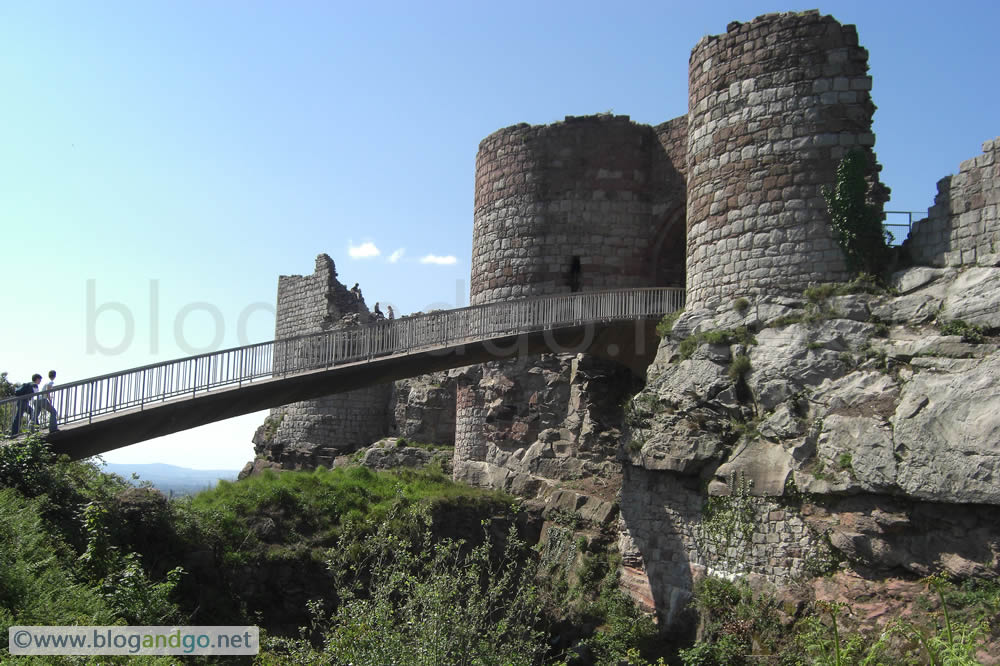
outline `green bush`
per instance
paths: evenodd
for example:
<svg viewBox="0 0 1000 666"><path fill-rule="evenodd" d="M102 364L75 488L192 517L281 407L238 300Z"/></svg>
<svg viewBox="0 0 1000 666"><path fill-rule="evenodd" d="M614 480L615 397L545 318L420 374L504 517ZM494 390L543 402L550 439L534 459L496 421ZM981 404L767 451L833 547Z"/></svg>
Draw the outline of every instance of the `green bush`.
<svg viewBox="0 0 1000 666"><path fill-rule="evenodd" d="M752 368L749 356L743 354L739 354L734 357L732 362L729 367L728 374L729 377L732 381L737 382L741 381Z"/></svg>
<svg viewBox="0 0 1000 666"><path fill-rule="evenodd" d="M417 526L423 535L412 541L402 541L388 526L388 522L361 543L362 561L372 563L368 571L359 571L353 558L343 558L344 548L332 550L329 565L339 583L343 601L332 618L325 634L322 656L329 664L498 664L525 665L537 663L546 650L545 639L537 628L541 607L534 579L537 563L513 529L507 536L502 557L494 559L489 539L469 551L461 541L443 540L432 544L428 512L413 508L402 511L398 518Z"/></svg>
<svg viewBox="0 0 1000 666"><path fill-rule="evenodd" d="M733 329L719 329L702 332L688 337L681 341L678 347L678 353L682 359L689 359L701 344L714 344L731 345L735 344L750 345L756 345L757 341L751 330L744 326L740 326Z"/></svg>
<svg viewBox="0 0 1000 666"><path fill-rule="evenodd" d="M966 323L964 320L957 319L940 324L940 331L942 335L958 335L962 336L962 341L968 343L979 344L985 342L984 329L978 326Z"/></svg>
<svg viewBox="0 0 1000 666"><path fill-rule="evenodd" d="M658 323L656 327L656 333L660 338L664 338L670 335L674 324L683 312L683 309L666 314Z"/></svg>
<svg viewBox="0 0 1000 666"><path fill-rule="evenodd" d="M761 663L760 655L771 656L767 663L784 663L779 660L785 644L785 632L780 622L777 603L771 595L755 595L745 580L730 581L710 576L695 582L691 604L699 614L701 626L700 639L692 648L680 651L681 661L687 666L738 666Z"/></svg>
<svg viewBox="0 0 1000 666"><path fill-rule="evenodd" d="M0 647L7 647L8 629L12 624L31 625L100 625L113 623L114 615L96 590L79 581L73 566L75 556L64 542L46 526L41 516L44 501L40 499L27 499L12 488L0 489L0 611Z"/></svg>

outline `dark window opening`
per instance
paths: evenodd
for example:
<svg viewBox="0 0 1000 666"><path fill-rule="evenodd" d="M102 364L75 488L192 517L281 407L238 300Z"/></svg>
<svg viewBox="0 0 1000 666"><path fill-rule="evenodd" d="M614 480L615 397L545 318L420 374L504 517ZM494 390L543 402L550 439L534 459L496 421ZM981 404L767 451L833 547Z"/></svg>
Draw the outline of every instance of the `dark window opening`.
<svg viewBox="0 0 1000 666"><path fill-rule="evenodd" d="M580 256L572 256L568 282L571 292L577 292L580 290L581 270Z"/></svg>

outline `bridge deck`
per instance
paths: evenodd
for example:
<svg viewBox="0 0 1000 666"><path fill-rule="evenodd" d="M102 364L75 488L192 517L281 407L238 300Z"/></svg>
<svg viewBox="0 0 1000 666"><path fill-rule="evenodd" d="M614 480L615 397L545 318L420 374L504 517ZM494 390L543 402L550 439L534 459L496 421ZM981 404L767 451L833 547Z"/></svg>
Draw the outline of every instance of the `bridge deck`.
<svg viewBox="0 0 1000 666"><path fill-rule="evenodd" d="M583 293L525 299L444 311L225 350L156 364L68 384L35 395L49 398L59 413L59 431L48 436L54 450L78 459L178 431L272 407L429 372L542 351L596 353L626 361L656 351L651 322L683 306L683 289L658 288ZM19 398L0 400L0 425L9 433Z"/></svg>

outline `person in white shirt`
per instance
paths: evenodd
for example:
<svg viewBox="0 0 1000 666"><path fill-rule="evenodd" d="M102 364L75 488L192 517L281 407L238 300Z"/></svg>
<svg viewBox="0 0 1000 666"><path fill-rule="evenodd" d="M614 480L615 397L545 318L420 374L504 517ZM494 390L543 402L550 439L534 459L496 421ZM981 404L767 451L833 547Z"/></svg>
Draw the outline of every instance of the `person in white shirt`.
<svg viewBox="0 0 1000 666"><path fill-rule="evenodd" d="M49 416L48 423L50 433L54 432L58 432L58 414L53 405L49 394L35 397L35 406L32 419L33 425L38 425L40 415L43 409L47 411ZM56 377L56 370L50 370L48 374L49 380L40 390L47 391L54 389L54 381Z"/></svg>

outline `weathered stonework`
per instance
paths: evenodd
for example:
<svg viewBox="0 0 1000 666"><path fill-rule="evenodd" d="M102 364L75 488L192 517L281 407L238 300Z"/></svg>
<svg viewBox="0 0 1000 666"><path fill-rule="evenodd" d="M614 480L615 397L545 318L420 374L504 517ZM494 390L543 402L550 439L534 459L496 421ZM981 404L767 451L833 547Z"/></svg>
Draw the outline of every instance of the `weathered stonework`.
<svg viewBox="0 0 1000 666"><path fill-rule="evenodd" d="M630 370L616 363L581 354L576 356L547 354L519 366L514 362L493 362L482 366L482 375L470 375L460 382L457 394L457 416L454 473L456 479L470 484L493 487L530 497L548 495L558 482L588 479L613 479L616 488L621 468L616 461L622 400L635 390L636 384ZM609 494L595 489L598 496ZM602 480L597 486L607 487Z"/></svg>
<svg viewBox="0 0 1000 666"><path fill-rule="evenodd" d="M394 434L411 442L453 445L455 440L457 378L467 372L478 373L475 367L431 374L399 380L394 383L389 409L392 415Z"/></svg>
<svg viewBox="0 0 1000 666"><path fill-rule="evenodd" d="M254 439L256 456L278 463L285 469L312 468L321 465L331 467L337 455L360 448L388 434L389 415L388 406L392 388L389 383L307 401L294 403L272 410L267 424L261 427ZM324 253L316 258L316 269L312 275L279 276L275 338L280 339L341 328L367 322L370 315L363 298L358 298L339 282L333 261ZM275 368L280 371L283 359L275 358Z"/></svg>
<svg viewBox="0 0 1000 666"><path fill-rule="evenodd" d="M983 154L961 163L959 173L942 179L937 184L938 192L926 218L914 224L904 245L914 262L921 265L942 266L997 265L1000 261L1000 137L983 143Z"/></svg>
<svg viewBox="0 0 1000 666"><path fill-rule="evenodd" d="M818 529L811 528L794 504L775 498L754 497L746 501L753 513L727 530L706 520L706 496L698 478L626 465L622 491L619 548L623 558L626 588L637 602L651 612L659 612L665 627L675 627L680 623L695 580L705 575L757 577L777 585L787 584L803 578L812 568L830 566L831 552Z"/></svg>
<svg viewBox="0 0 1000 666"><path fill-rule="evenodd" d="M502 129L483 140L477 153L471 284L471 304L577 291L685 284L689 302L647 373L647 387L623 410L638 386L626 367L585 355L544 355L397 382L392 400L386 386L275 410L255 440L266 458L287 467L316 466L391 433L412 441L454 445L454 479L543 500L545 517L576 512L589 530L616 529L624 564L622 585L669 627L681 625L694 580L701 575L745 576L772 585L794 584L839 567L877 576L922 576L942 568L954 576L997 575L1000 539L991 510L1000 503L998 453L997 341L973 345L930 328L932 320L960 319L996 331L999 321L1000 257L1000 137L940 185L935 205L911 233L907 246L916 262L969 269L914 269L895 276L899 297L844 295L808 307L801 297L804 286L847 278L843 254L832 236L822 188L833 186L838 162L852 148L866 152L873 204L882 206L888 191L877 181L868 62L854 28L813 12L766 15L701 40L691 53L689 114L654 127L634 123L626 116L598 115L538 127L523 124ZM328 257L312 275L280 278L277 338L367 320L367 309L340 284ZM754 339L701 345L681 360L678 343L690 335L747 328ZM411 449L380 446L365 455L371 465L418 464L425 456ZM715 518L730 507L742 516L731 531ZM742 355L750 368L735 380L730 365Z"/></svg>
<svg viewBox="0 0 1000 666"><path fill-rule="evenodd" d="M808 283L837 281L848 277L843 254L832 236L822 188L834 186L836 165L848 149L859 148L869 152L873 166L871 120L875 108L871 100L866 50L859 47L855 26L841 26L835 19L812 12L764 15L748 23L731 23L725 35L704 37L693 49L689 70L690 89L687 218L687 286L689 306L720 298L728 299L755 293L799 293ZM878 206L888 197L882 187L873 189Z"/></svg>
<svg viewBox="0 0 1000 666"><path fill-rule="evenodd" d="M631 122L627 116L588 116L546 126L517 125L496 132L481 142L477 156L471 287L472 305L520 297L615 288L656 286L658 254L650 247L665 251L683 246L683 229L670 221L683 202L683 156L677 139L686 123L683 117L656 129ZM679 285L683 273L660 266L659 277Z"/></svg>
<svg viewBox="0 0 1000 666"><path fill-rule="evenodd" d="M471 288L471 304L534 296L604 289L683 284L686 117L654 127L632 123L627 116L600 115L568 119L548 126L518 125L501 130L482 140L477 157ZM537 360L497 361L483 366L481 375L460 384L457 399L455 479L503 488L527 495L544 494L554 479L616 476L619 470L613 459L621 402L632 389L628 371L621 365L573 355L547 355ZM588 380L594 372L611 383Z"/></svg>

